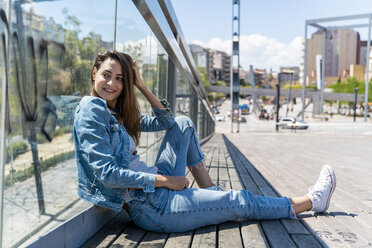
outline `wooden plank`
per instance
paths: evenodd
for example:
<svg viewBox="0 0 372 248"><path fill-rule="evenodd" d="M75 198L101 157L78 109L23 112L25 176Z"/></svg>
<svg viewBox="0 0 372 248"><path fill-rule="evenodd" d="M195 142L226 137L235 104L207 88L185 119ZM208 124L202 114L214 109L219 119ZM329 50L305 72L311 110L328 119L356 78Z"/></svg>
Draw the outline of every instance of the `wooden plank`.
<svg viewBox="0 0 372 248"><path fill-rule="evenodd" d="M239 224L238 222L227 222L219 225L218 238L218 247L232 247L236 248L243 247L241 237L240 235Z"/></svg>
<svg viewBox="0 0 372 248"><path fill-rule="evenodd" d="M168 234L164 233L151 232L147 232L140 244L139 244L138 248L145 248L149 247L154 248L159 248L164 247Z"/></svg>
<svg viewBox="0 0 372 248"><path fill-rule="evenodd" d="M225 146L223 142L220 143L219 156L219 175L218 173L219 179L219 186L223 187L225 190L229 190L231 189L231 185L229 173L225 157Z"/></svg>
<svg viewBox="0 0 372 248"><path fill-rule="evenodd" d="M125 248L137 247L145 235L146 231L138 227L132 222L130 222L127 227L123 232L115 241L111 246L112 247L127 247Z"/></svg>
<svg viewBox="0 0 372 248"><path fill-rule="evenodd" d="M282 223L286 230L289 234L302 234L306 235L310 234L308 231L299 220L293 219L280 219L281 223Z"/></svg>
<svg viewBox="0 0 372 248"><path fill-rule="evenodd" d="M189 247L191 244L193 233L192 231L187 231L189 232L175 233L171 233L166 243L164 248L180 248Z"/></svg>
<svg viewBox="0 0 372 248"><path fill-rule="evenodd" d="M244 220L242 221L241 222L241 233L243 241L244 247L256 248L265 247L269 247L269 246L262 231L258 222L259 221Z"/></svg>
<svg viewBox="0 0 372 248"><path fill-rule="evenodd" d="M320 248L322 247L316 240L312 235L300 234L294 234L296 235L291 235L291 236L293 240L297 246L298 247L315 248Z"/></svg>
<svg viewBox="0 0 372 248"><path fill-rule="evenodd" d="M261 221L261 224L267 239L271 247L275 248L276 247L280 248L284 247L288 248L292 247L296 247L296 246L289 235L286 231L282 225L279 220L267 220L269 221L264 220L266 221Z"/></svg>
<svg viewBox="0 0 372 248"><path fill-rule="evenodd" d="M216 185L218 185L218 166L219 166L218 162L219 148L219 144L218 144L213 155L211 163L209 169L209 174L211 178L213 183Z"/></svg>
<svg viewBox="0 0 372 248"><path fill-rule="evenodd" d="M233 162L238 174L241 179L241 183L244 185L245 189L249 190L251 192L256 195L262 195L262 192L258 189L257 185L253 182L253 180L245 168L244 165L242 165L241 161L237 159L234 159ZM232 157L236 158L237 155L236 154L235 150L232 145L229 141L225 139L225 143L231 156Z"/></svg>
<svg viewBox="0 0 372 248"><path fill-rule="evenodd" d="M123 210L106 225L99 231L89 240L82 246L83 248L98 247L105 247L111 244L122 232L130 220L130 218L125 210Z"/></svg>
<svg viewBox="0 0 372 248"><path fill-rule="evenodd" d="M196 230L195 229L194 236L192 243L191 248L215 248L216 246L216 225L208 225L210 226L203 227Z"/></svg>
<svg viewBox="0 0 372 248"><path fill-rule="evenodd" d="M269 183L263 177L250 162L237 148L235 148L237 157L241 162L241 164L245 167L257 186L264 195L274 197L279 195L273 189Z"/></svg>

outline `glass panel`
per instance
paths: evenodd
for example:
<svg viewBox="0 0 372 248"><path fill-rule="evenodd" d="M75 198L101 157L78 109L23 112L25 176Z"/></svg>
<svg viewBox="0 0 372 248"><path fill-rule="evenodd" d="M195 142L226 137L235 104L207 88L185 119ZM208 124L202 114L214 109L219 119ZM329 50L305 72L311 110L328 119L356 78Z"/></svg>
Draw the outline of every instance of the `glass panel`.
<svg viewBox="0 0 372 248"><path fill-rule="evenodd" d="M127 53L135 59L144 82L151 91L160 99L166 98L166 86L168 63L168 56L147 25L142 16L139 15L137 10L131 1L118 1L117 39L116 46L117 50ZM142 160L150 166L154 164L160 142L164 135L164 132L141 132L140 144L137 148ZM136 91L142 114L152 115L152 110L150 105L143 95L138 90Z"/></svg>
<svg viewBox="0 0 372 248"><path fill-rule="evenodd" d="M6 24L0 18L0 121L2 117L2 107L1 109L2 103L3 92L2 87L3 83L5 83L5 55L6 53L5 42L6 37L5 37L7 29L6 28ZM6 6L4 1L0 0L0 11L4 13L5 15L6 11Z"/></svg>
<svg viewBox="0 0 372 248"><path fill-rule="evenodd" d="M181 70L177 70L177 97L176 116L184 115L186 116L190 116L190 98L193 93L192 92L190 84L185 73Z"/></svg>
<svg viewBox="0 0 372 248"><path fill-rule="evenodd" d="M3 247L18 246L29 239L37 229L45 225L51 220L58 217L75 204L78 197L76 193L77 176L72 138L72 126L74 110L82 96L90 94L90 74L93 60L98 52L111 48L113 44L114 11L114 0L102 2L98 0L88 1L65 0L40 2L26 1L13 1L12 28L13 35L11 45L9 92L10 126L6 136L8 160L5 166L6 187L4 200Z"/></svg>

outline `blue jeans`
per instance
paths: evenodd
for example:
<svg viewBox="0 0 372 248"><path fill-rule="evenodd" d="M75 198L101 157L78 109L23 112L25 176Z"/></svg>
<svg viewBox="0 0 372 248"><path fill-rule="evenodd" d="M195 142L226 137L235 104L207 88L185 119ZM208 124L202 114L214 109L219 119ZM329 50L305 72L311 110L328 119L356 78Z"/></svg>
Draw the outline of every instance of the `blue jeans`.
<svg viewBox="0 0 372 248"><path fill-rule="evenodd" d="M176 191L165 188L156 188L155 192L147 194L145 201L135 201L130 202L129 213L134 223L146 230L158 232L182 232L194 229L202 226L236 220L239 218L262 219L292 218L292 208L289 199L284 197L280 198L276 198L263 196L255 196L246 190L230 190L226 192L187 188L181 191ZM188 117L178 117L174 126L167 131L157 156L156 165L159 169L160 174L172 176L184 176L186 167L195 165L204 159L204 155L201 150L194 125Z"/></svg>

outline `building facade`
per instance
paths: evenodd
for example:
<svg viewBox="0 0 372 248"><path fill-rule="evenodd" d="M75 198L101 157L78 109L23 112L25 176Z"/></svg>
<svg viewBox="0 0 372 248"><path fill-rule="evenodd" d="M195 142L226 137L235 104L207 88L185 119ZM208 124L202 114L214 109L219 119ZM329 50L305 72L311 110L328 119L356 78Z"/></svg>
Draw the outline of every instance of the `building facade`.
<svg viewBox="0 0 372 248"><path fill-rule="evenodd" d="M358 32L350 29L343 29L339 30L327 30L326 34L325 61L324 75L326 83L331 83L338 80L341 77L347 77L350 73L350 65L355 64L359 64L360 56L360 37ZM306 83L309 84L314 84L316 81L317 73L316 56L322 54L323 35L322 31L317 31L307 40Z"/></svg>

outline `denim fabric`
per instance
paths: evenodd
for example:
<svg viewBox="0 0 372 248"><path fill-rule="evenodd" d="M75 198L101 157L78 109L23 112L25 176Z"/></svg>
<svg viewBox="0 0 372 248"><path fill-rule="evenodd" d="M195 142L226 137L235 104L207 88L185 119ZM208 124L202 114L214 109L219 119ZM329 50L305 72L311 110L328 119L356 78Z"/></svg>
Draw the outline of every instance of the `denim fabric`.
<svg viewBox="0 0 372 248"><path fill-rule="evenodd" d="M181 232L194 229L202 226L235 220L239 218L265 219L291 218L291 204L288 198L277 198L262 196L255 196L246 190L237 191L231 190L227 192L217 191L213 191L202 189L187 189L180 191L175 191L164 188L156 188L155 192L146 194L146 198L140 201L136 200L130 202L129 213L133 221L139 226L146 230L158 232ZM186 165L192 166L200 162L204 157L200 147L192 121L186 117L176 117L176 124L167 131L157 157L156 165L161 173L165 175L176 176L184 176Z"/></svg>
<svg viewBox="0 0 372 248"><path fill-rule="evenodd" d="M115 117L110 114L107 107L106 101L100 98L91 96L87 96L82 98L75 112L73 135L75 146L76 162L78 170L78 195L82 198L91 202L96 205L117 210L121 210L124 202L131 199L144 200L147 192L154 192L155 176L154 174L142 172L135 172L127 168L130 162L129 141L129 136L123 125L118 123ZM168 107L167 101L161 101L166 109L153 108L155 117L142 115L140 126L142 131L158 131L165 130L173 126L175 122L174 118ZM128 192L127 188L142 188L133 192Z"/></svg>

